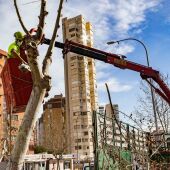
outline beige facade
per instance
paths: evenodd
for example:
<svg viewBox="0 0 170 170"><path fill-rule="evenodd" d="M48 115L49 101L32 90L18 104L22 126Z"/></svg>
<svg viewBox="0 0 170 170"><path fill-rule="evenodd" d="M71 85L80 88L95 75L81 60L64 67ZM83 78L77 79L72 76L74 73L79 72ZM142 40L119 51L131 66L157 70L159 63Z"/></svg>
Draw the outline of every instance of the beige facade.
<svg viewBox="0 0 170 170"><path fill-rule="evenodd" d="M25 112L21 112L15 113L15 112L11 114L11 118L10 117L10 115L5 112L7 111L4 111L4 123L3 121L4 126L4 130L3 132L4 138L7 138L8 142L9 149L8 147L9 154L12 149L15 143L19 130L21 124L24 116ZM27 154L31 154L34 153L34 148L36 143L35 138L36 140L35 135L35 131L33 131L29 144L29 147L27 151ZM11 119L11 121L9 120Z"/></svg>
<svg viewBox="0 0 170 170"><path fill-rule="evenodd" d="M61 95L56 95L55 97L50 99L49 101L44 104L43 109L44 111L42 116L40 119L41 123L38 125L40 125L39 130L41 138L39 144L48 150L54 152L58 154L65 153L65 151L67 148L65 140L66 137L65 132L65 98Z"/></svg>
<svg viewBox="0 0 170 170"><path fill-rule="evenodd" d="M65 72L65 82L66 104L66 126L68 137L67 142L70 147L68 148L68 152L86 156L87 157L93 157L93 145L91 131L92 133L92 111L98 109L96 86L96 79L95 64L94 60L80 55L69 52L69 53L64 56ZM66 39L89 46L93 46L93 35L92 28L90 22L86 23L83 17L80 15L71 19L64 18L62 22L63 26L63 36L64 42Z"/></svg>
<svg viewBox="0 0 170 170"><path fill-rule="evenodd" d="M24 115L25 112L21 112L17 113L12 113L11 118L11 142L12 148L15 143L16 138L18 134L19 129L23 119ZM29 147L27 153L28 154L30 154L34 153L35 140L35 135L34 130L29 143ZM8 132L8 136L10 136L10 132Z"/></svg>
<svg viewBox="0 0 170 170"><path fill-rule="evenodd" d="M5 131L4 124L4 112L3 107L4 109L3 105L4 107L4 94L2 82L1 77L0 80L0 142L1 140L0 147L0 153L1 155L2 151L5 140L4 135L5 137L4 133L5 133L4 129ZM7 55L5 51L1 50L0 51L0 74L1 72L5 62L6 56Z"/></svg>
<svg viewBox="0 0 170 170"><path fill-rule="evenodd" d="M105 107L106 112L109 117L112 117L113 113L112 115L112 108L110 104L106 104ZM113 107L115 117L116 115L117 120L119 120L119 109L117 104L114 104Z"/></svg>
<svg viewBox="0 0 170 170"><path fill-rule="evenodd" d="M99 106L99 112L100 114L98 116L98 133L100 134L98 137L99 141L99 145L102 145L103 139L107 138L106 139L106 143L110 146L112 147L113 145L118 149L135 149L140 155L144 154L143 155L147 153L146 138L146 133L140 129L136 128L135 127L123 122L119 120L119 108L117 104L113 105L114 113L115 114L118 121L119 127L116 124L112 113L111 106L110 104L106 104L105 106ZM106 113L106 117L102 116L100 115L105 115ZM105 133L105 134L103 133L104 131ZM106 138L105 136L106 133Z"/></svg>

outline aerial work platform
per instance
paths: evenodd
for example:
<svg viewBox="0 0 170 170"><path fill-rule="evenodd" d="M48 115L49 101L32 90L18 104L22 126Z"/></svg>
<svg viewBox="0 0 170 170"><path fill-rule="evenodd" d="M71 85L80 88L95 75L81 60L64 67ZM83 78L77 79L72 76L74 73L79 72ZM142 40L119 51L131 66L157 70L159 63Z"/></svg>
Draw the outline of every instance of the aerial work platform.
<svg viewBox="0 0 170 170"><path fill-rule="evenodd" d="M8 112L12 111L13 112L20 112L25 111L25 108L28 102L32 89L32 80L31 73L29 72L24 73L18 68L21 63L21 60L17 58L9 58L11 59L6 60L5 64L2 70L1 75L4 92L4 95L6 103L6 108Z"/></svg>

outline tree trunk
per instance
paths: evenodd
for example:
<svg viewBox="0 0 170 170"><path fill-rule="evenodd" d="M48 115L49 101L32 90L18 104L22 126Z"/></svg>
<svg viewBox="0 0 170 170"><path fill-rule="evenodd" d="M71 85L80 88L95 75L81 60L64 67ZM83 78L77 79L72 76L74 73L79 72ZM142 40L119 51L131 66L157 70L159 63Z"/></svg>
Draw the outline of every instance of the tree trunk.
<svg viewBox="0 0 170 170"><path fill-rule="evenodd" d="M8 169L13 170L21 170L22 168L25 155L26 151L27 152L31 136L36 122L37 116L37 112L40 105L41 104L45 94L45 90L41 89L38 87L34 87L32 91L30 99L26 109L24 118L21 125L22 128L20 128L18 137L17 138L16 143L14 147Z"/></svg>
<svg viewBox="0 0 170 170"><path fill-rule="evenodd" d="M7 168L9 170L21 170L23 165L24 157L28 149L30 140L35 124L37 120L37 114L39 107L41 104L45 96L46 90L46 89L50 89L50 77L48 76L43 76L38 65L38 60L37 62L38 54L37 45L33 39L29 38L25 40L27 48L26 52L28 61L31 71L33 82L33 87L30 98L28 102L23 120L19 130L17 138L15 142L14 148L12 152L10 161Z"/></svg>

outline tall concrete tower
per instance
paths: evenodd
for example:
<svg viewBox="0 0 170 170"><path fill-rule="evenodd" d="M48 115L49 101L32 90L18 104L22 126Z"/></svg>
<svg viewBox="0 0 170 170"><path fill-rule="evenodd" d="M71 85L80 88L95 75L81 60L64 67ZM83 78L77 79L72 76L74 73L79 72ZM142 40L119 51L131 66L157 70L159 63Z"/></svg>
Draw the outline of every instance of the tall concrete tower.
<svg viewBox="0 0 170 170"><path fill-rule="evenodd" d="M98 108L96 86L96 81L95 64L94 60L80 55L69 52L69 53L64 56L65 72L65 78L66 112L66 118L68 139L67 144L68 142L68 150L70 153L74 153L88 157L93 157L93 148L92 133L91 135L92 129L92 112ZM63 26L63 36L64 42L66 39L89 46L93 46L93 34L91 25L89 22L85 22L84 18L80 15L73 18L67 19L69 18L64 18L62 22Z"/></svg>

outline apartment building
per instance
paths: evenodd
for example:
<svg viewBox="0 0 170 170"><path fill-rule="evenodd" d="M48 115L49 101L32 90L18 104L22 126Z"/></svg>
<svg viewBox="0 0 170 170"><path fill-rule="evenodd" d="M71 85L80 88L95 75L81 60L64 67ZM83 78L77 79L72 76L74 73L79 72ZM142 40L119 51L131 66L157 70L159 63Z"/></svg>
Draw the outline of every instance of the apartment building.
<svg viewBox="0 0 170 170"><path fill-rule="evenodd" d="M11 141L11 149L12 149L15 143L16 138L18 134L20 126L22 122L25 112L20 112L18 113L12 113L11 116L11 123L10 123L9 114L8 117L8 121L11 125L10 125L6 127L9 130L7 131L8 135L7 133L9 144ZM35 135L35 130L34 130L31 136L30 142L29 143L29 147L27 153L27 154L31 154L34 153L34 148L36 143L35 138L36 140Z"/></svg>
<svg viewBox="0 0 170 170"><path fill-rule="evenodd" d="M56 95L52 98L47 101L43 106L43 112L42 116L39 120L38 126L37 128L39 133L38 137L39 139L38 144L44 147L46 150L51 151L58 154L63 153L65 153L67 149L66 141L65 124L65 99L62 95Z"/></svg>
<svg viewBox="0 0 170 170"><path fill-rule="evenodd" d="M117 120L119 120L119 108L117 104L114 104L113 106L113 110L112 112L112 108L110 104L106 104L105 107L106 112L109 117L112 117L113 115L113 111L114 113L114 114Z"/></svg>
<svg viewBox="0 0 170 170"><path fill-rule="evenodd" d="M105 104L107 105L101 105L99 106L99 110L98 110L100 114L105 114L106 111L107 116L112 117L113 116L112 111L111 105L109 104ZM117 104L113 104L114 115L115 115L118 120L119 120L119 108Z"/></svg>
<svg viewBox="0 0 170 170"><path fill-rule="evenodd" d="M99 106L99 113L101 114L98 114L98 128L100 136L99 139L100 140L102 141L103 138L106 138L107 144L111 146L116 146L116 148L122 149L135 150L139 152L137 153L142 153L147 151L146 142L146 133L136 128L135 127L123 122L119 119L119 108L117 104L113 104L114 115L113 116L111 106L110 104L106 104L105 106ZM114 116L115 115L118 121L118 126L114 118ZM106 117L105 117L101 115L106 115Z"/></svg>
<svg viewBox="0 0 170 170"><path fill-rule="evenodd" d="M4 100L4 93L2 83L1 77L0 79L0 142L1 140L0 147L0 155L2 152L3 146L5 141L4 134L5 133L4 130L4 113L3 115L4 111L3 109L4 107L4 103L5 105ZM5 51L1 50L0 51L0 74L4 65L7 53Z"/></svg>
<svg viewBox="0 0 170 170"><path fill-rule="evenodd" d="M83 155L87 157L93 157L93 149L92 134L91 136L92 130L92 112L98 108L97 97L97 93L95 64L94 60L81 55L79 55L69 52L64 56L65 74L65 83L66 105L66 117L67 135L68 137L67 142L70 146L68 150L69 153L76 153L79 155ZM84 45L93 46L93 33L91 24L88 22L86 22L82 15L80 15L73 18L65 18L62 20L63 34L63 38L64 42L67 39Z"/></svg>

